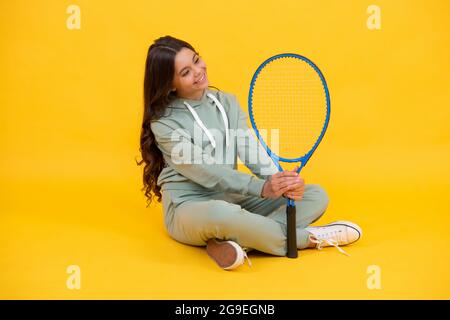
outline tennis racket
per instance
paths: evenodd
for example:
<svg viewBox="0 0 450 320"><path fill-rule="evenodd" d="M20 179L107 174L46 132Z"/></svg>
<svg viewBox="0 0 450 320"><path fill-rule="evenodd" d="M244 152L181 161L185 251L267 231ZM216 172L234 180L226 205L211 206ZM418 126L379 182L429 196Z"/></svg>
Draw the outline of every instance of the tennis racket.
<svg viewBox="0 0 450 320"><path fill-rule="evenodd" d="M299 163L297 174L305 166L321 141L326 131L330 116L330 100L328 88L323 74L313 62L303 56L292 53L274 55L262 63L255 72L251 81L248 99L248 110L252 126L259 140L280 171L284 171L279 162L294 163ZM287 198L286 212L287 216L287 256L291 258L297 258L296 211L295 200ZM266 142L261 134L263 128L272 137ZM278 140L274 134L278 132Z"/></svg>

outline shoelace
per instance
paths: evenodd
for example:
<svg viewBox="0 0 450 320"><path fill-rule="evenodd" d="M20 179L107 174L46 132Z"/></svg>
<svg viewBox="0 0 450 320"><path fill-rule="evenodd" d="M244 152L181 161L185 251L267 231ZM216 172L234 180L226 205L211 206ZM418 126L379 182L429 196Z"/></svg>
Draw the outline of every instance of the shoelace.
<svg viewBox="0 0 450 320"><path fill-rule="evenodd" d="M252 267L252 264L248 256L247 257L246 248L243 248L244 259L244 263L245 263L245 259L246 259L249 266L250 267Z"/></svg>
<svg viewBox="0 0 450 320"><path fill-rule="evenodd" d="M338 243L339 243L337 239L330 236L331 237L317 237L315 240L310 234L309 240L312 242L317 244L316 247L319 251L320 250L324 247L323 246L327 244L333 246L337 249L342 253L348 256L351 256L341 248L339 247Z"/></svg>

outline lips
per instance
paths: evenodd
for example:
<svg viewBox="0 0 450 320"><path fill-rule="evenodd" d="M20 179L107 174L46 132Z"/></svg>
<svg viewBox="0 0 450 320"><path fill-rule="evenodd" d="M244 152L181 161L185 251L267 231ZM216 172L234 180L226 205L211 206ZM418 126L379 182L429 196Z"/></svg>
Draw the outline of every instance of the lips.
<svg viewBox="0 0 450 320"><path fill-rule="evenodd" d="M206 77L205 72L196 82L195 80L195 84L197 84L204 81Z"/></svg>

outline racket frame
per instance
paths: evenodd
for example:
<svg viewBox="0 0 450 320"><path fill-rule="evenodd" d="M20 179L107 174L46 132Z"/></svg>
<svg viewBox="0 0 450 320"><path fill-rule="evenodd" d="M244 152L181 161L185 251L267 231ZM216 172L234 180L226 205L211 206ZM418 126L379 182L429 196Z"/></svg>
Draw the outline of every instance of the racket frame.
<svg viewBox="0 0 450 320"><path fill-rule="evenodd" d="M251 80L248 98L248 110L251 123L258 139L280 172L284 171L279 162L291 163L298 162L300 163L297 173L299 174L303 167L305 166L320 143L327 129L330 117L330 97L328 87L325 78L320 70L312 61L305 57L294 53L285 53L275 55L267 59L258 67ZM318 138L312 148L305 155L293 159L280 157L271 150L264 141L259 132L253 114L252 107L253 89L258 76L263 68L268 64L274 60L288 57L302 60L311 66L319 76L325 91L327 111L323 128ZM294 258L298 257L296 238L296 213L295 200L287 198L287 205L286 209L287 219L287 257Z"/></svg>

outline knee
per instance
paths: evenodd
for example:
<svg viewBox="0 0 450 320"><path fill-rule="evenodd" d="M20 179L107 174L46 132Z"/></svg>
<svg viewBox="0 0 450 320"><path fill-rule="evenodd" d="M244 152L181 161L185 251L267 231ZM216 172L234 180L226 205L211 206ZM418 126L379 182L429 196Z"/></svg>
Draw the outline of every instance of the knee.
<svg viewBox="0 0 450 320"><path fill-rule="evenodd" d="M213 200L209 201L196 203L195 205L186 205L180 208L176 212L173 227L170 233L173 238L181 242L194 245L205 245L207 240L211 238L221 238L228 230L232 230L235 223L236 217L235 213L240 207L234 204L230 204L220 200Z"/></svg>
<svg viewBox="0 0 450 320"><path fill-rule="evenodd" d="M310 184L312 185L308 185L309 189L309 193L308 196L311 196L316 203L317 201L318 206L323 209L322 211L324 212L328 206L329 202L329 198L328 195L323 187L317 184Z"/></svg>
<svg viewBox="0 0 450 320"><path fill-rule="evenodd" d="M241 207L235 204L225 202L221 200L214 200L209 203L205 217L203 225L204 230L208 232L216 235L220 234L224 231L231 230L236 227L236 224L239 219L238 215L242 214L241 213Z"/></svg>

